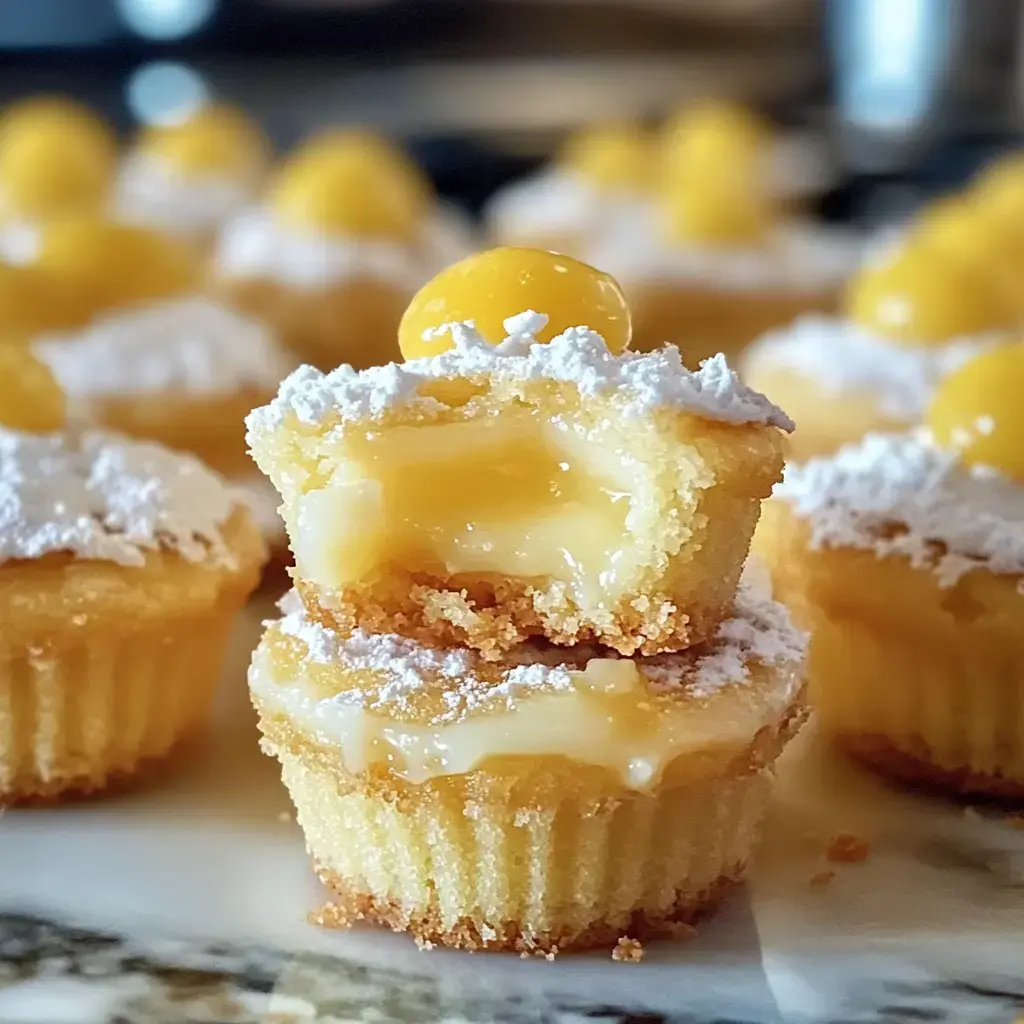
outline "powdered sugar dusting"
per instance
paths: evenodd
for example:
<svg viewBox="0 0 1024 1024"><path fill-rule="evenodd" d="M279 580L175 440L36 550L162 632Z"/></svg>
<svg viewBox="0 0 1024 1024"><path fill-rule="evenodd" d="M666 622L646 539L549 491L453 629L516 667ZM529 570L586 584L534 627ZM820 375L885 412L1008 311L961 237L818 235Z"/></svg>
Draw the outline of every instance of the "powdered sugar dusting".
<svg viewBox="0 0 1024 1024"><path fill-rule="evenodd" d="M939 449L923 430L905 435L869 435L858 444L845 447L832 456L813 459L802 465L789 465L774 494L789 503L795 515L808 522L814 547L848 547L875 552L879 557L904 556L916 567L934 569L941 586L950 586L972 569L983 567L1000 574L1024 574L1024 487L988 467L966 467L954 452Z"/></svg>
<svg viewBox="0 0 1024 1024"><path fill-rule="evenodd" d="M0 560L39 558L52 552L68 552L85 559L110 561L129 566L143 565L146 551L174 550L188 561L233 564L233 557L219 530L237 504L231 492L219 477L196 460L149 443L131 442L107 433L87 433L76 438L59 435L34 435L0 429Z"/></svg>
<svg viewBox="0 0 1024 1024"><path fill-rule="evenodd" d="M745 353L744 374L754 378L761 372L791 370L815 383L826 394L837 396L859 393L872 396L879 410L895 419L909 423L919 422L938 384L980 351L993 345L1000 339L995 335L953 339L942 345L905 346L895 344L865 331L847 320L808 314L787 327L766 333Z"/></svg>
<svg viewBox="0 0 1024 1024"><path fill-rule="evenodd" d="M623 415L644 416L658 409L670 409L731 423L762 423L792 431L792 421L765 397L742 384L721 354L705 361L697 372L687 370L676 347L667 346L654 352L612 354L599 334L584 326L570 328L546 344L536 342L535 336L548 321L544 314L528 311L504 321L509 336L497 346L486 342L469 322L446 325L438 330L450 333L455 347L435 357L357 371L345 365L327 374L303 366L282 383L277 398L268 406L253 411L247 419L250 441L266 432L272 432L293 419L304 425L317 426L329 422L377 419L390 410L416 405L436 406L436 400L419 396L419 388L427 380L452 377L489 378L492 382L521 383L537 379L574 383L582 396L614 397Z"/></svg>
<svg viewBox="0 0 1024 1024"><path fill-rule="evenodd" d="M200 296L191 296L165 303L129 310L101 319L75 333L43 335L32 345L37 356L50 367L65 392L73 398L94 398L127 394L174 392L200 395L227 394L249 387L267 391L274 389L296 364L265 326Z"/></svg>
<svg viewBox="0 0 1024 1024"><path fill-rule="evenodd" d="M592 658L616 659L615 653L586 644L571 649L525 645L510 654L495 679L475 653L465 648L439 649L397 635L372 634L360 629L345 637L308 618L297 596L290 594L280 603L283 616L276 626L281 633L298 639L306 649L305 660L309 664L342 665L347 672L365 671L377 677L372 685L344 691L326 699L326 703L388 713L407 710L412 699L434 689L441 691L443 709L432 717L435 724L450 724L480 710L514 710L518 703L533 694L575 691L575 678ZM678 693L702 699L725 687L749 682L751 661L778 668L802 663L807 637L794 627L785 608L772 598L764 578L744 575L731 617L722 624L714 642L679 653L632 659L655 693ZM792 681L799 681L799 673L792 673Z"/></svg>

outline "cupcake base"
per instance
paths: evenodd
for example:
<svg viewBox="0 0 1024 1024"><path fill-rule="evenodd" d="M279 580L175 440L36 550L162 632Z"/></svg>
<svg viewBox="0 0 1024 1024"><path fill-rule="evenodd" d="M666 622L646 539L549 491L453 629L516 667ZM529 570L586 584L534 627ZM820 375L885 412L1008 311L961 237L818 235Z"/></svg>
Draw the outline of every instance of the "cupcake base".
<svg viewBox="0 0 1024 1024"><path fill-rule="evenodd" d="M543 794L532 806L518 796L524 781L489 777L482 792L473 777L442 777L423 785L380 788L343 779L313 758L284 751L274 746L318 875L341 902L321 918L328 925L343 926L364 918L413 935L418 941L474 950L545 952L612 945L624 934L639 939L669 936L713 910L742 877L773 787L770 771L761 767L641 793L621 789L598 796L544 772L525 787Z"/></svg>
<svg viewBox="0 0 1024 1024"><path fill-rule="evenodd" d="M913 752L903 748L884 735L842 735L835 738L836 745L860 765L884 777L910 787L943 795L1011 803L1015 805L1024 804L1024 780L976 770L967 765L954 768L937 762L934 752L918 737L906 745L916 748Z"/></svg>
<svg viewBox="0 0 1024 1024"><path fill-rule="evenodd" d="M0 805L93 793L123 782L151 762L161 759L199 730L208 715L235 616L258 581L265 551L257 527L240 511L225 525L224 536L236 559L235 566L188 563L172 552L152 552L143 567L129 568L107 562L91 562L60 554L8 566L0 576L0 609L5 620L6 638L0 645Z"/></svg>

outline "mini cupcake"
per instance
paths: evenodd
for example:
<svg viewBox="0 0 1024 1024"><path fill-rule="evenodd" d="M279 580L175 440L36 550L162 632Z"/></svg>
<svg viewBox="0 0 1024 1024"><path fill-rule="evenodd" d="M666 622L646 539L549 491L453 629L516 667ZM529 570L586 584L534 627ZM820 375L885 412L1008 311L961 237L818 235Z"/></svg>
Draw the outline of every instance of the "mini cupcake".
<svg viewBox="0 0 1024 1024"><path fill-rule="evenodd" d="M897 435L873 435L832 455L789 466L758 538L761 551L769 559L778 594L812 632L809 668L812 701L827 732L859 760L888 777L963 795L1024 799L1024 631L1024 449L1020 442L1024 421L1018 399L1024 380L1024 345L1013 344L982 354L945 380L936 393L927 417L929 431Z"/></svg>
<svg viewBox="0 0 1024 1024"><path fill-rule="evenodd" d="M581 130L569 138L559 158L533 175L496 192L483 213L489 237L498 244L538 248L574 255L585 252L595 237L613 223L629 222L647 202L655 175L656 161L650 139L640 126L628 123L601 125Z"/></svg>
<svg viewBox="0 0 1024 1024"><path fill-rule="evenodd" d="M120 218L205 245L212 243L219 228L256 200L258 187L267 168L270 148L259 127L240 111L218 105L204 105L181 123L149 127L141 133L122 163L116 184L115 211Z"/></svg>
<svg viewBox="0 0 1024 1024"><path fill-rule="evenodd" d="M202 726L217 681L232 622L259 577L265 551L256 526L222 480L189 457L103 433L66 434L52 431L62 423L62 396L47 371L22 348L2 346L0 366L10 389L0 430L0 502L6 511L0 526L0 562L3 634L0 638L0 804L100 790L170 752Z"/></svg>
<svg viewBox="0 0 1024 1024"><path fill-rule="evenodd" d="M39 227L56 218L100 211L108 201L116 168L116 140L110 127L89 110L74 101L59 97L38 97L9 107L0 114L0 257L14 263L30 261L36 253Z"/></svg>
<svg viewBox="0 0 1024 1024"><path fill-rule="evenodd" d="M477 255L442 272L415 297L401 323L400 342L408 361L357 373L345 365L326 375L305 366L283 383L277 399L247 418L253 457L278 489L296 563L296 585L312 615L343 633L356 627L407 635L428 644L472 646L493 659L532 636L563 644L597 641L627 655L677 649L710 638L730 606L763 500L781 475L784 431L793 426L782 411L740 383L720 358L691 373L671 348L644 355L622 351L629 341L629 310L611 278L566 256L507 247Z"/></svg>
<svg viewBox="0 0 1024 1024"><path fill-rule="evenodd" d="M249 681L267 751L278 758L318 873L337 900L330 919L342 926L365 918L414 935L420 943L538 953L614 944L622 935L643 939L672 933L712 910L742 877L770 794L773 764L802 720L802 634L793 628L783 608L752 581L743 585L714 638L700 647L650 658L623 659L602 648L521 647L494 664L467 650L429 647L397 635L332 632L309 617L298 600L288 600L283 619L271 624L254 656Z"/></svg>
<svg viewBox="0 0 1024 1024"><path fill-rule="evenodd" d="M104 428L194 453L212 468L256 495L270 545L283 556L285 539L280 518L271 518L267 509L265 481L252 470L244 439L244 418L250 410L268 400L296 363L266 327L198 293L193 286L200 274L194 256L179 242L145 229L95 222L65 223L46 231L38 269L77 312L80 322L61 330L41 331L32 340L33 353L49 367L69 397L73 421L80 425ZM76 299L85 294L90 309Z"/></svg>
<svg viewBox="0 0 1024 1024"><path fill-rule="evenodd" d="M688 366L721 351L732 358L766 329L789 322L801 312L832 310L838 289L859 258L859 247L847 234L796 221L785 212L764 177L769 135L757 120L719 115L692 119L672 129L665 143L659 193L642 214L600 234L586 252L587 261L605 267L621 281L634 310L634 347L647 351L667 342L680 346Z"/></svg>
<svg viewBox="0 0 1024 1024"><path fill-rule="evenodd" d="M224 228L214 262L215 286L219 294L249 314L268 322L302 360L328 369L344 362L359 368L386 362L396 355L396 328L410 296L436 271L464 254L461 223L436 201L426 180L405 156L377 137L362 131L330 132L305 144L284 166L272 184L266 205L243 214Z"/></svg>
<svg viewBox="0 0 1024 1024"><path fill-rule="evenodd" d="M995 277L959 256L951 256L926 239L910 236L862 268L847 287L842 317L804 316L785 328L767 333L747 352L741 369L745 380L755 388L768 390L790 409L799 428L792 438L791 455L798 459L828 453L871 432L899 431L919 423L936 388L946 376L980 351L1007 337L1019 321L1019 306Z"/></svg>

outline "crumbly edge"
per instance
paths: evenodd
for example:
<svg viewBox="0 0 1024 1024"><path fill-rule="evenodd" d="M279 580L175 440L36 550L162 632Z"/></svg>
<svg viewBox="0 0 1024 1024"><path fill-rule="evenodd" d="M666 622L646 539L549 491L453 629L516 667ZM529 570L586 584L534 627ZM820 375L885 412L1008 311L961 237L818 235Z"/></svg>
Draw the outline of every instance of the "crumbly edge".
<svg viewBox="0 0 1024 1024"><path fill-rule="evenodd" d="M900 748L887 737L880 734L844 734L834 738L837 745L859 764L888 779L924 791L962 799L984 799L1020 805L1024 802L1024 780L975 771L967 766L952 768L939 764L934 757L930 747L922 740L918 740L919 754L915 755Z"/></svg>
<svg viewBox="0 0 1024 1024"><path fill-rule="evenodd" d="M452 927L444 927L439 908L433 904L425 910L408 911L397 899L382 900L352 888L341 875L314 865L321 882L332 892L334 899L311 917L313 923L329 928L347 928L358 921L366 921L411 934L422 947L435 944L471 951L502 951L533 955L557 954L561 952L614 947L625 933L638 941L690 936L693 926L714 912L740 883L745 865L737 863L697 894L678 889L673 906L661 914L635 912L626 925L599 920L580 930L568 927L537 933L524 931L522 922L513 920L502 922L497 928L470 917L463 917ZM484 924L498 934L486 940L480 932Z"/></svg>
<svg viewBox="0 0 1024 1024"><path fill-rule="evenodd" d="M607 626L584 622L573 604L568 599L539 611L534 598L543 593L525 580L511 578L497 586L484 580L476 584L465 580L460 590L447 588L443 579L405 574L406 584L382 595L377 584L358 585L324 597L313 584L296 578L296 587L311 618L328 628L346 635L358 627L373 633L397 633L431 646L470 646L486 660L499 660L505 653L531 637L541 636L561 646L598 642L625 656L648 655L680 650L711 639L728 612L736 587L723 587L719 600L681 611L666 597L625 597L610 611Z"/></svg>

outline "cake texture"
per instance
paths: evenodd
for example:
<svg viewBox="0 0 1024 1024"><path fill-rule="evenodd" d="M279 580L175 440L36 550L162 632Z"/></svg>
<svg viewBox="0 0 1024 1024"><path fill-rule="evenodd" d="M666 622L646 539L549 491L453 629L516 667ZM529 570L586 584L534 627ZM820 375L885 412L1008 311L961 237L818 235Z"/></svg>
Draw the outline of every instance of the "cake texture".
<svg viewBox="0 0 1024 1024"><path fill-rule="evenodd" d="M601 647L527 644L494 663L465 648L437 648L395 635L333 632L312 618L295 595L289 595L254 655L249 682L268 753L278 757L316 868L337 901L320 919L340 926L365 918L414 934L421 943L536 953L614 944L624 934L639 938L670 934L714 908L744 873L771 787L772 765L803 719L803 637L781 606L753 581L743 582L730 613L707 644L676 654L626 660Z"/></svg>
<svg viewBox="0 0 1024 1024"><path fill-rule="evenodd" d="M990 468L964 465L955 452L939 450L924 433L892 436L874 435L829 457L790 466L767 511L757 543L759 554L769 561L778 594L813 636L809 658L810 692L824 728L861 761L898 780L934 785L962 795L1019 797L1024 790L1024 641L1019 626L1024 608L1024 487Z"/></svg>
<svg viewBox="0 0 1024 1024"><path fill-rule="evenodd" d="M507 339L490 345L468 324L446 325L456 344L439 356L357 372L345 365L326 375L305 367L284 381L275 401L248 416L248 439L256 462L278 489L296 563L296 585L312 617L343 632L355 629L401 633L429 644L466 644L496 658L531 635L563 644L597 641L627 655L677 649L709 638L730 607L761 504L782 471L783 432L793 425L781 410L740 383L721 357L692 372L685 369L675 348L613 356L600 336L584 327L572 328L544 345L534 341L548 317L529 311L506 321Z"/></svg>
<svg viewBox="0 0 1024 1024"><path fill-rule="evenodd" d="M190 457L102 433L86 433L74 438L0 430L0 697L0 804L98 790L164 756L201 727L210 703L233 619L257 582L265 555L259 530L222 480Z"/></svg>

